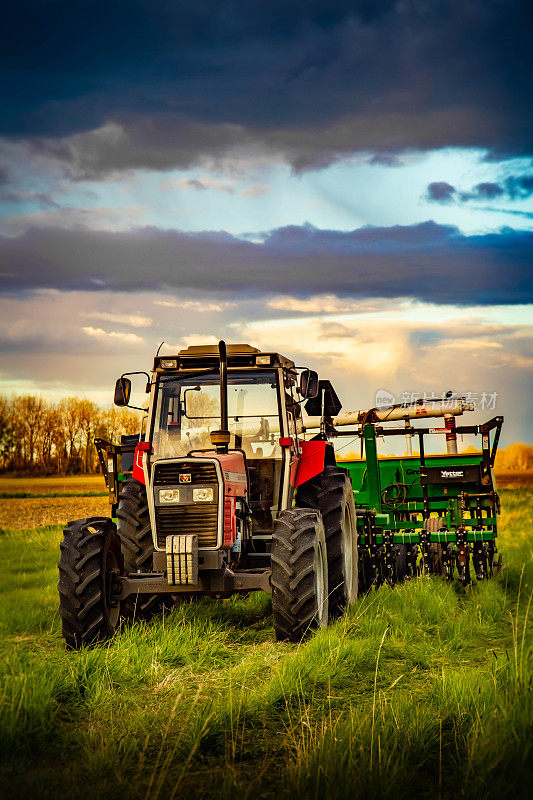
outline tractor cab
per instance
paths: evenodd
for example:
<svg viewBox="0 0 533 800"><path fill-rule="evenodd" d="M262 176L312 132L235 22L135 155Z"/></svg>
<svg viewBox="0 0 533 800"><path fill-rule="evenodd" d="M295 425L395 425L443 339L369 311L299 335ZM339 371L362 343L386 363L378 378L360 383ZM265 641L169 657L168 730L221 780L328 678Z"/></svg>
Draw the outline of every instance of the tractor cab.
<svg viewBox="0 0 533 800"><path fill-rule="evenodd" d="M252 530L255 535L272 531L273 517L283 495L282 472L284 450L280 446L280 429L286 428L296 436L296 421L280 389L282 382L287 383L286 394L292 399L295 379L281 374L279 368L262 369L229 369L227 378L228 430L230 434L228 453L237 453L236 462L243 473L248 472L249 492L248 503L252 513ZM158 383L153 417L151 462L155 465L160 461L167 463L174 459L196 458L213 450L211 433L219 429L221 416L219 374L215 373L190 375L186 372L170 378L164 372ZM280 425L280 408L283 420Z"/></svg>
<svg viewBox="0 0 533 800"><path fill-rule="evenodd" d="M256 550L265 552L264 542L271 539L276 512L292 504L291 461L298 449L298 437L302 430L298 376L293 362L276 353L263 353L248 345L228 345L222 357L218 346L191 347L174 357L157 357L154 364L154 378L148 434L151 447L145 458L147 484L152 486L154 499L154 527L158 532L156 546L161 547L171 519L177 521L180 514L189 519L198 516L205 520L207 515L224 502L226 509L226 521L234 515L228 509L235 503L240 514L246 509L247 531L235 532L237 538L252 539ZM213 523L210 537L203 535L205 547L218 547L225 542L235 548L234 534L218 530L216 538ZM190 479L193 492L183 490L179 500L179 484L174 494L156 488L160 486ZM199 497L200 483L210 474L213 486L207 487L201 502L193 498ZM192 508L186 512L183 507L191 495ZM219 500L214 485L224 490ZM290 440L290 447L281 445ZM243 549L240 541L236 547Z"/></svg>

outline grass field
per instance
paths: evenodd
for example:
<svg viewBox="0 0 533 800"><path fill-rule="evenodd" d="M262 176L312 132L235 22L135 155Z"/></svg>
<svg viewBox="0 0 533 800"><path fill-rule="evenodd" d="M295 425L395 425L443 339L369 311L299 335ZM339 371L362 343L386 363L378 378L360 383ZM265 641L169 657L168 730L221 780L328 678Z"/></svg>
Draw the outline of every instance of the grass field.
<svg viewBox="0 0 533 800"><path fill-rule="evenodd" d="M268 596L262 594L226 601L203 600L182 606L151 624L126 625L110 644L81 652L65 652L57 611L57 565L61 525L34 527L43 520L25 505L25 528L0 532L0 753L0 795L12 798L41 797L163 800L182 797L230 798L407 798L420 797L517 798L529 795L532 782L532 644L528 613L532 587L533 489L503 489L500 548L504 554L504 568L496 579L464 589L437 579L419 579L392 590L385 587L358 600L347 615L300 646L275 644ZM80 498L80 517L92 498Z"/></svg>

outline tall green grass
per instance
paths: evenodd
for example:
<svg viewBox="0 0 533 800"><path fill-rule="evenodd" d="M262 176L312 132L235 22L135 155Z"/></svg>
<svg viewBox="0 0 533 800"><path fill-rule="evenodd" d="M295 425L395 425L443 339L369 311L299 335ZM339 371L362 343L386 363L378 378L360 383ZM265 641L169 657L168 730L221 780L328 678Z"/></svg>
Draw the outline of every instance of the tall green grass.
<svg viewBox="0 0 533 800"><path fill-rule="evenodd" d="M149 624L124 625L110 645L77 652L64 650L57 610L57 563L61 533L59 526L0 534L0 786L8 797L129 798L215 797L290 798L525 797L531 784L532 646L530 623L533 490L504 491L500 546L505 558L503 571L494 580L466 588L437 579L421 578L391 590L387 586L358 600L345 616L301 645L275 644L268 595L187 603Z"/></svg>

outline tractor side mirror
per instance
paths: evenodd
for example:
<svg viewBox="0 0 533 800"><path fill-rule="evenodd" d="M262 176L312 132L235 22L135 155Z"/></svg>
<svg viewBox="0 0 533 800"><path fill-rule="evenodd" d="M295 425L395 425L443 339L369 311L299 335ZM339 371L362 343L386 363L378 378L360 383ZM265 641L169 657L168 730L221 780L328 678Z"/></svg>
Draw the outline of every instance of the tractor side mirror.
<svg viewBox="0 0 533 800"><path fill-rule="evenodd" d="M197 385L199 386L189 387L183 391L183 399L181 402L181 413L188 419L194 418L189 416L187 408L187 393L191 391L197 392L201 392L201 386ZM194 415L194 404L193 406L192 411ZM189 407L189 411L191 410Z"/></svg>
<svg viewBox="0 0 533 800"><path fill-rule="evenodd" d="M118 406L128 406L131 394L131 380L125 377L121 377L116 382L114 396L114 404Z"/></svg>
<svg viewBox="0 0 533 800"><path fill-rule="evenodd" d="M319 380L317 372L307 369L306 369L301 372L300 378L299 393L305 399L310 399L317 396L319 389Z"/></svg>

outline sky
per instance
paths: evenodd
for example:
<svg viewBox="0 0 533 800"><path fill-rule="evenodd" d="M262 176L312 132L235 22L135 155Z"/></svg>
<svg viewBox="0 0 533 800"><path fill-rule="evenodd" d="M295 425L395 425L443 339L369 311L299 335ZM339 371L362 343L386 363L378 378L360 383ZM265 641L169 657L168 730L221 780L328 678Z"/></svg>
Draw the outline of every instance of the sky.
<svg viewBox="0 0 533 800"><path fill-rule="evenodd" d="M332 380L346 410L373 407L378 391L389 391L396 399L451 390L467 394L477 407L467 422L481 422L498 413L505 416L503 443L532 440L533 130L531 21L524 3L511 0L278 0L269 2L138 0L90 1L20 0L3 11L3 97L0 136L0 393L38 393L53 400L74 394L110 404L115 377L128 370L149 369L160 342L163 354L219 337L279 351Z"/></svg>

